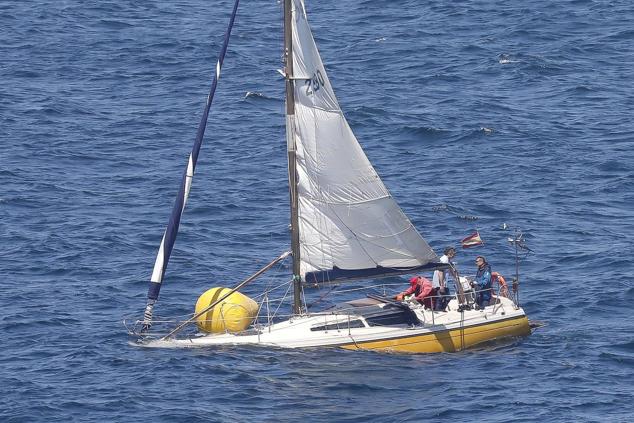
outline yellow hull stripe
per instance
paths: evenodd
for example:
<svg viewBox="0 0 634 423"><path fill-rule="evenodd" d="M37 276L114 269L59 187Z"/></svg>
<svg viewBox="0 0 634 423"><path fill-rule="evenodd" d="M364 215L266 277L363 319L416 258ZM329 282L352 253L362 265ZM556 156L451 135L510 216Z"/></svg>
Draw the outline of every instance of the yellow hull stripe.
<svg viewBox="0 0 634 423"><path fill-rule="evenodd" d="M342 348L351 350L362 349L395 352L418 353L449 352L459 351L477 344L500 338L514 336L525 336L531 334L527 316L521 316L505 320L471 326L460 329L444 330L432 333L428 333L377 341L357 342L341 345Z"/></svg>

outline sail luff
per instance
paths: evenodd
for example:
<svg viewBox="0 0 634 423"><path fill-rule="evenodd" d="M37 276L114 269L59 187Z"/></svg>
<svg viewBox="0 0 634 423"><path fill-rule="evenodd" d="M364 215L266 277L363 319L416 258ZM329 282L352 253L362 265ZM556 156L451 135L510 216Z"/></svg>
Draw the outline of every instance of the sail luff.
<svg viewBox="0 0 634 423"><path fill-rule="evenodd" d="M189 157L187 166L182 177L180 186L167 227L159 247L148 290L148 306L146 310L146 320L151 320L151 307L158 298L163 279L177 235L183 211L187 201L197 161L204 136L209 113L228 46L229 40L237 12L239 0L235 0L229 23L225 34L224 41L216 64L215 71L211 86L199 125L194 143Z"/></svg>

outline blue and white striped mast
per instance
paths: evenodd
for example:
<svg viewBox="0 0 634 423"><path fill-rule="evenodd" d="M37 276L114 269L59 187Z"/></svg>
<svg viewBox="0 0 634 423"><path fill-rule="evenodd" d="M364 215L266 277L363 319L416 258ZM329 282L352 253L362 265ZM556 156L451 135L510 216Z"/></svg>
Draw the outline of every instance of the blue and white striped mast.
<svg viewBox="0 0 634 423"><path fill-rule="evenodd" d="M219 54L214 76L203 114L200 121L196 137L185 172L183 174L180 188L172 210L170 218L159 248L149 286L147 297L147 303L144 314L143 326L145 330L151 326L154 306L158 298L163 279L177 235L182 214L184 210L190 190L197 161L204 135L210 109L219 78L221 69L227 49L231 32L233 27L239 3L239 0L235 0L229 24L224 37L224 42Z"/></svg>

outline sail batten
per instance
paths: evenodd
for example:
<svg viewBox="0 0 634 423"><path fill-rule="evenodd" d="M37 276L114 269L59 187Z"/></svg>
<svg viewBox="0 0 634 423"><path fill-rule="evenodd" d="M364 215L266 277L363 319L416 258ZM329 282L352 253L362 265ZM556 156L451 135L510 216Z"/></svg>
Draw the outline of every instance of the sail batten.
<svg viewBox="0 0 634 423"><path fill-rule="evenodd" d="M293 67L295 75L308 76L302 81L295 81L294 94L293 136L296 153L299 239L300 245L300 270L304 280L308 282L367 277L375 277L410 272L418 269L433 268L437 265L437 256L402 211L367 158L344 116L329 80L307 21L303 0L294 0L294 15L292 21L293 47Z"/></svg>

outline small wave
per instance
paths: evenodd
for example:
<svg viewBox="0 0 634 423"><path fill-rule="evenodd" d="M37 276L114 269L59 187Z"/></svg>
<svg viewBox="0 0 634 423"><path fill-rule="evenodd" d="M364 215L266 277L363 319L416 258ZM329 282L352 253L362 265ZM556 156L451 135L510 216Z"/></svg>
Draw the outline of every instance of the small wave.
<svg viewBox="0 0 634 423"><path fill-rule="evenodd" d="M630 29L622 31L621 31L607 35L607 36L603 37L602 41L608 42L618 41L622 41L634 38L634 30Z"/></svg>
<svg viewBox="0 0 634 423"><path fill-rule="evenodd" d="M432 211L436 212L443 211L447 211L449 210L449 206L446 204L443 204L435 206L432 207Z"/></svg>
<svg viewBox="0 0 634 423"><path fill-rule="evenodd" d="M261 93L248 91L248 92L245 93L244 99L251 98L264 98L265 96Z"/></svg>
<svg viewBox="0 0 634 423"><path fill-rule="evenodd" d="M381 37L374 40L376 42L381 42L386 41L387 38L385 37Z"/></svg>
<svg viewBox="0 0 634 423"><path fill-rule="evenodd" d="M610 359L609 360L615 361L620 364L625 364L634 365L634 357L625 355L608 352L604 352L599 355L600 358Z"/></svg>
<svg viewBox="0 0 634 423"><path fill-rule="evenodd" d="M126 22L123 22L119 20L115 20L101 19L100 21L99 19L99 24L104 27L112 29L121 29L133 27L134 26Z"/></svg>
<svg viewBox="0 0 634 423"><path fill-rule="evenodd" d="M474 221L480 219L476 216L470 215L459 215L458 218L467 221Z"/></svg>
<svg viewBox="0 0 634 423"><path fill-rule="evenodd" d="M617 171L629 171L631 167L624 163L617 160L609 160L605 162L598 165L597 168L602 171L608 171L606 172Z"/></svg>
<svg viewBox="0 0 634 423"><path fill-rule="evenodd" d="M585 85L579 85L567 90L569 92L584 93L596 91L593 88Z"/></svg>
<svg viewBox="0 0 634 423"><path fill-rule="evenodd" d="M42 76L42 74L38 72L32 70L26 69L17 69L13 74L14 77L19 78L36 78Z"/></svg>
<svg viewBox="0 0 634 423"><path fill-rule="evenodd" d="M50 330L50 328L63 327L77 327L81 322L81 320L70 317L55 318L49 319L23 318L16 321L14 317L10 317L11 320L5 318L0 324L0 328L6 333L22 333L42 329Z"/></svg>
<svg viewBox="0 0 634 423"><path fill-rule="evenodd" d="M257 101L259 100L274 101L278 99L270 97L262 93L258 92L247 91L244 96L243 99L245 101Z"/></svg>
<svg viewBox="0 0 634 423"><path fill-rule="evenodd" d="M449 205L442 203L443 204L436 205L432 207L432 211L437 212L447 212L456 215L459 219L467 221L474 221L480 218L477 216L465 214L464 211Z"/></svg>
<svg viewBox="0 0 634 423"><path fill-rule="evenodd" d="M630 352L634 353L634 340L628 342L619 344L613 345L613 348L623 351Z"/></svg>
<svg viewBox="0 0 634 423"><path fill-rule="evenodd" d="M519 60L513 60L510 55L504 54L502 54L498 56L498 61L500 64L504 64L519 63Z"/></svg>
<svg viewBox="0 0 634 423"><path fill-rule="evenodd" d="M402 131L409 134L418 135L422 135L431 136L435 137L440 136L446 132L445 130L432 127L422 126L403 126Z"/></svg>
<svg viewBox="0 0 634 423"><path fill-rule="evenodd" d="M473 139L480 139L484 136L491 136L494 132L493 128L481 127L477 129L468 130L457 134L452 137L452 141L467 141Z"/></svg>

